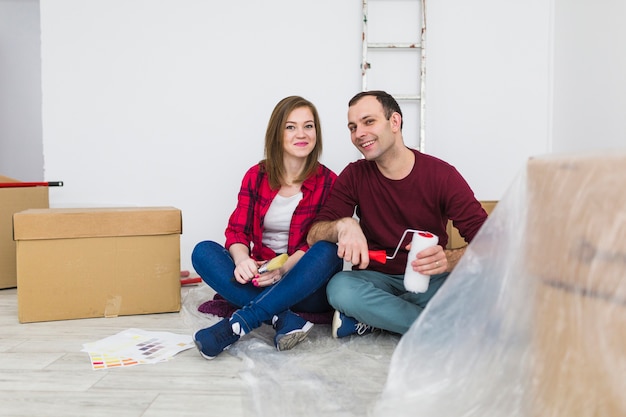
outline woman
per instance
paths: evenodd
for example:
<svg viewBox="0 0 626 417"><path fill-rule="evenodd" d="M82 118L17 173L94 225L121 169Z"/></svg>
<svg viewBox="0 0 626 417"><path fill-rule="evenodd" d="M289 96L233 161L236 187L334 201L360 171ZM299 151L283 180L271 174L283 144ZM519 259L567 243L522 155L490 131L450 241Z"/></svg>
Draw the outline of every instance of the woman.
<svg viewBox="0 0 626 417"><path fill-rule="evenodd" d="M207 284L230 303L240 308L229 318L195 333L194 340L202 356L212 359L242 336L265 323L271 323L276 331L274 341L278 350L290 349L305 338L313 325L296 314L291 310L312 313L320 313L332 310L326 298L326 284L331 277L342 269L343 263L338 257L336 244L321 241L309 248L305 240L311 223L330 192L337 175L318 161L322 151L322 137L318 113L314 105L303 97L289 96L280 101L273 110L265 135L265 159L249 169L243 179L237 205L228 222L225 246L209 241L198 243L192 254L193 266ZM289 259L278 269L260 274L259 266L285 252Z"/></svg>

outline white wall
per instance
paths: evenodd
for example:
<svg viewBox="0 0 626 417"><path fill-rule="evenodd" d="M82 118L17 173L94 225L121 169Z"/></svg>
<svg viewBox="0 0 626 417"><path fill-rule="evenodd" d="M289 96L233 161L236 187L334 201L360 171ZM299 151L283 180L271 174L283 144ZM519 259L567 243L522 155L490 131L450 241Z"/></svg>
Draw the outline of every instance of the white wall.
<svg viewBox="0 0 626 417"><path fill-rule="evenodd" d="M556 0L554 53L554 129L553 152L582 152L601 149L626 150L626 24L626 2L622 0L590 0L584 1Z"/></svg>
<svg viewBox="0 0 626 417"><path fill-rule="evenodd" d="M513 0L440 0L427 2L428 38L427 42L426 151L452 163L466 178L481 200L498 200L530 156L549 152L550 60L551 22L550 1L540 0L517 1Z"/></svg>
<svg viewBox="0 0 626 417"><path fill-rule="evenodd" d="M288 0L221 2L200 0L41 0L43 84L43 133L46 180L65 180L65 186L51 194L52 206L173 205L183 210L182 267L190 270L189 256L194 244L203 239L223 240L223 230L234 203L243 172L262 157L263 133L273 104L286 95L300 94L315 102L321 114L325 144L324 162L337 172L359 156L350 143L345 121L348 99L360 89L361 27L360 0ZM571 22L567 12L578 11L564 0L475 0L440 0L427 3L426 152L450 161L466 177L480 199L500 199L529 156L551 152L553 139L559 151L568 145L560 140L583 124L579 104L568 97L577 94L582 70L567 79L571 56L557 49L578 41L572 37L583 13ZM601 92L612 106L624 102L606 88ZM615 2L602 9L624 17L623 8ZM581 9L593 8L593 0L578 0ZM622 92L626 82L614 76L615 87ZM625 57L616 41L610 52ZM610 137L620 127L611 125ZM623 29L613 28L623 39ZM595 51L596 58L609 56ZM590 23L603 25L600 18Z"/></svg>
<svg viewBox="0 0 626 417"><path fill-rule="evenodd" d="M322 160L337 172L359 155L349 141L345 120L348 100L360 87L360 2L286 0L222 2L199 0L42 0L43 121L44 135L45 177L65 181L65 186L51 195L51 206L135 206L172 205L183 210L182 267L189 270L191 249L202 239L222 240L227 219L235 204L241 179L246 169L262 158L265 127L273 106L286 95L299 94L313 101L319 110L323 128L325 151Z"/></svg>
<svg viewBox="0 0 626 417"><path fill-rule="evenodd" d="M0 174L26 181L43 181L43 154L41 112L41 78L39 0L0 0Z"/></svg>

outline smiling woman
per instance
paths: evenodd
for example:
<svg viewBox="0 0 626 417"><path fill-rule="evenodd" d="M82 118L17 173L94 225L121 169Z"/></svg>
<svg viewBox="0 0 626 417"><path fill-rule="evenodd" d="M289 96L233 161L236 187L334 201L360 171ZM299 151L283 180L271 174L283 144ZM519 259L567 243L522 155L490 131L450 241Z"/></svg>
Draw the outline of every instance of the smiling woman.
<svg viewBox="0 0 626 417"><path fill-rule="evenodd" d="M292 185L299 182L298 180L301 175L302 161L305 158L315 149L317 140L316 139L317 129L314 121L316 118L309 107L301 107L293 109L287 118L283 140L284 150L284 162L285 174L287 177L284 181L285 185Z"/></svg>
<svg viewBox="0 0 626 417"><path fill-rule="evenodd" d="M326 282L344 266L336 253L336 245L326 242L321 242L309 248L306 238L313 217L328 197L337 175L318 161L322 150L321 129L317 110L311 102L299 96L289 96L280 101L272 112L265 135L265 159L248 170L242 182L237 205L229 220L224 245L211 241L198 243L192 254L192 261L195 269L209 286L236 308L231 318L227 318L210 327L196 331L194 338L202 356L208 359L212 359L242 336L261 326L265 322L271 322L276 332L274 343L278 350L290 349L306 337L313 324L294 312L307 313L325 313L331 310L326 297ZM259 267L280 255L287 255L287 260L277 269L262 271ZM203 311L211 311L210 302L203 304Z"/></svg>

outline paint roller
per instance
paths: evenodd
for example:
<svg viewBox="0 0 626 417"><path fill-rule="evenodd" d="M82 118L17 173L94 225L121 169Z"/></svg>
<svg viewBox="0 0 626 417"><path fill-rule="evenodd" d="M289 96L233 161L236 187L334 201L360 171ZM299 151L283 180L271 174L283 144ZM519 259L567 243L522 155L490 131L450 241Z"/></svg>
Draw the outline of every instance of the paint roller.
<svg viewBox="0 0 626 417"><path fill-rule="evenodd" d="M259 274L261 274L272 271L278 269L284 265L288 258L288 256L286 253L278 256L264 263L260 266L258 270Z"/></svg>
<svg viewBox="0 0 626 417"><path fill-rule="evenodd" d="M406 229L403 234L399 241L397 246L392 256L387 256L385 250L368 250L368 254L371 260L378 262L382 264L385 264L387 260L391 260L395 258L404 239L407 233L427 233L431 235L430 233L412 229Z"/></svg>

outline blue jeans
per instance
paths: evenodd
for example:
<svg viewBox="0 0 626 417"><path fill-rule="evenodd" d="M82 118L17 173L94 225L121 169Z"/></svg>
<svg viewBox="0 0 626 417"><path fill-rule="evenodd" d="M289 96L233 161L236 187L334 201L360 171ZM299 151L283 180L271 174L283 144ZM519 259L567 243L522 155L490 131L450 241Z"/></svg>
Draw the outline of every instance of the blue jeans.
<svg viewBox="0 0 626 417"><path fill-rule="evenodd" d="M332 278L327 287L328 300L334 308L355 319L370 326L400 334L406 333L410 327L445 281L449 273L440 274L431 276L428 290L424 293L417 293L407 292L404 286L403 275L389 275L374 271L366 270L341 271Z"/></svg>
<svg viewBox="0 0 626 417"><path fill-rule="evenodd" d="M332 310L326 296L326 284L331 277L342 269L344 263L337 255L337 246L333 243L321 241L312 246L288 273L283 276L277 283L267 287L255 287L252 283L242 284L234 280L234 263L228 251L221 245L212 241L205 241L196 245L192 253L192 263L195 270L207 284L225 299L239 309L235 314L245 322L246 332L258 327L264 322L270 321L273 316L289 309L300 312L321 313Z"/></svg>

